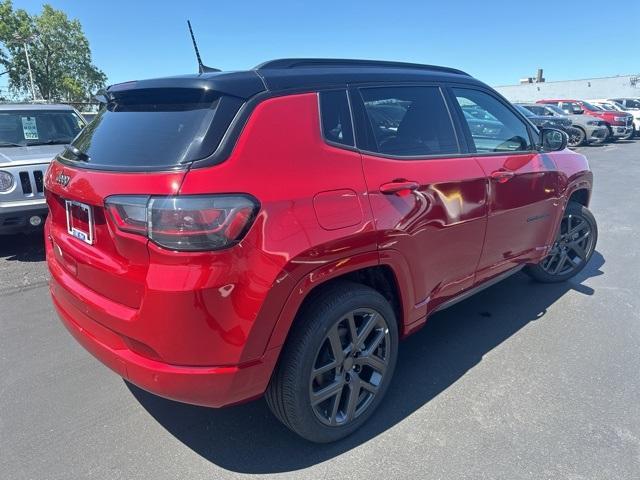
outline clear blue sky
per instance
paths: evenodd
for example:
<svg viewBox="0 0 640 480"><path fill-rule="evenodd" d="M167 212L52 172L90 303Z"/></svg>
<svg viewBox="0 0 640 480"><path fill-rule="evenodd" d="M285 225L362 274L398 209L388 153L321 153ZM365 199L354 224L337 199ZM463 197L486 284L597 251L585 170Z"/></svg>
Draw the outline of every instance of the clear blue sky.
<svg viewBox="0 0 640 480"><path fill-rule="evenodd" d="M373 1L348 0L284 1L167 1L115 0L105 1L50 0L50 4L80 21L92 47L94 63L106 73L110 84L135 79L195 72L196 64L185 21L191 19L205 64L228 70L249 68L265 60L280 57L342 57L386 59L445 65L460 68L492 85L513 84L521 77L534 75L537 67L544 67L547 80L554 80L640 73L640 0L609 2L586 0L525 0ZM14 7L39 12L43 1L14 0ZM0 86L6 85L6 77L0 77Z"/></svg>

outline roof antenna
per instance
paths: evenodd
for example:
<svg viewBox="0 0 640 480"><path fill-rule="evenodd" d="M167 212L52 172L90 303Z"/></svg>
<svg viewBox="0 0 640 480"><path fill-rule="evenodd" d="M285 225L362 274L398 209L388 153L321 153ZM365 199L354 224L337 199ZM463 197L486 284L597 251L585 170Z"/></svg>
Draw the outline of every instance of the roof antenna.
<svg viewBox="0 0 640 480"><path fill-rule="evenodd" d="M222 70L211 67L205 66L202 62L196 41L193 32L190 21L187 20L189 30L193 44L197 59L200 74L204 73L213 72L219 72Z"/></svg>

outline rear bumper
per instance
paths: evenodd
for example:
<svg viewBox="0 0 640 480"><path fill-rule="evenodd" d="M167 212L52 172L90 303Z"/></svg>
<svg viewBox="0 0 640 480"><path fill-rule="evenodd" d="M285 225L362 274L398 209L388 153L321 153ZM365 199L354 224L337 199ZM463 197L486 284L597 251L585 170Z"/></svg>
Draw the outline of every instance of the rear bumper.
<svg viewBox="0 0 640 480"><path fill-rule="evenodd" d="M260 396L265 390L278 357L278 349L269 350L261 359L244 365L200 367L178 366L146 358L129 349L121 336L92 319L83 310L81 300L75 298L52 276L50 284L50 291L54 305L63 324L81 345L100 361L122 377L143 389L163 397L182 402L211 407L220 407L243 402Z"/></svg>

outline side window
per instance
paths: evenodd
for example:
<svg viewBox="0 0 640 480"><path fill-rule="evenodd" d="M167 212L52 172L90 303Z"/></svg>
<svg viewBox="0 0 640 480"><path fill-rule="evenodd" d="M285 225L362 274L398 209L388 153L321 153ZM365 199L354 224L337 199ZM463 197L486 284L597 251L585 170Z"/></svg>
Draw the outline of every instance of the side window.
<svg viewBox="0 0 640 480"><path fill-rule="evenodd" d="M326 91L320 92L320 103L322 130L325 139L331 142L349 146L354 146L354 140L350 110L346 92L345 90L338 90L336 91Z"/></svg>
<svg viewBox="0 0 640 480"><path fill-rule="evenodd" d="M368 149L375 152L395 156L422 156L458 153L459 149L456 136L448 110L439 87L405 86L407 87L376 87L360 89L366 115L372 134L369 143Z"/></svg>
<svg viewBox="0 0 640 480"><path fill-rule="evenodd" d="M545 116L552 116L553 114L552 112L548 110L544 107L533 106L529 106L525 108L527 108L533 113L536 115Z"/></svg>
<svg viewBox="0 0 640 480"><path fill-rule="evenodd" d="M580 105L577 104L572 102L560 102L560 108L568 114L576 114L580 113L582 109L581 109Z"/></svg>
<svg viewBox="0 0 640 480"><path fill-rule="evenodd" d="M482 91L470 89L454 88L453 92L461 108L471 134L477 153L528 151L533 149L526 124L504 104L494 97Z"/></svg>

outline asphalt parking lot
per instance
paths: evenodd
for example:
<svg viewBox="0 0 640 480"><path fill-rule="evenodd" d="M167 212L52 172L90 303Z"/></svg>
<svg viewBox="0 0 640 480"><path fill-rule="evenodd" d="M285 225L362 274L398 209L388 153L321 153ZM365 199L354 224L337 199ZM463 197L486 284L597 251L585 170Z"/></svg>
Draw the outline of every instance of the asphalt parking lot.
<svg viewBox="0 0 640 480"><path fill-rule="evenodd" d="M333 445L309 445L286 430L270 414L263 399L229 409L214 410L184 405L156 397L129 385L84 351L58 322L48 297L44 256L39 236L0 238L0 479L32 479L235 478L266 475L291 478L612 479L640 479L640 263L638 241L640 234L640 139L578 150L588 156L596 178L591 208L599 222L600 238L596 253L587 267L573 282L541 286L520 273L434 317L421 332L402 343L398 367L391 390L375 417L358 433Z"/></svg>

